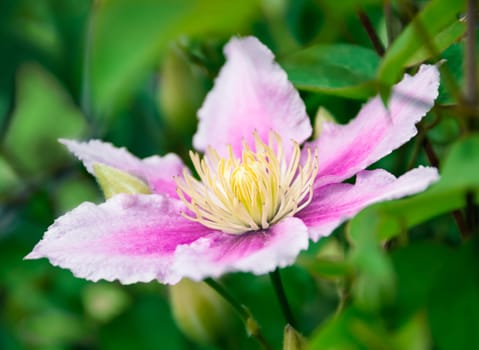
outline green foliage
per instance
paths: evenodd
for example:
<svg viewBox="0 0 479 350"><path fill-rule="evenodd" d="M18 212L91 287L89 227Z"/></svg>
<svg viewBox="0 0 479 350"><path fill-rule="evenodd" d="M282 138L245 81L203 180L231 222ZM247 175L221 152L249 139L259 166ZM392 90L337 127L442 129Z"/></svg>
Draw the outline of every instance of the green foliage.
<svg viewBox="0 0 479 350"><path fill-rule="evenodd" d="M335 45L318 45L295 53L281 60L281 63L287 72L290 80L300 89L353 98L364 98L370 96L373 92L373 81L375 72L379 64L379 58L374 51L358 46L343 44L337 44ZM354 56L354 60L350 59Z"/></svg>
<svg viewBox="0 0 479 350"><path fill-rule="evenodd" d="M298 322L297 330L287 327L268 277L248 274L227 274L220 282L252 312L265 338L274 348L340 349L439 350L479 348L478 204L479 180L479 141L477 108L464 104L464 83L470 76L465 63L467 40L466 1L293 0L139 0L66 1L5 0L0 2L0 305L0 349L181 349L200 350L225 349L262 349L259 344L247 336L236 315L215 309L217 294L190 286L187 295L175 299L180 312L172 310L169 288L155 283L125 286L112 282L91 283L74 277L69 271L58 269L43 261L22 260L58 216L85 201L101 202L101 188L107 198L121 192L150 192L143 182L111 167L95 166L99 186L56 140L60 138L100 138L128 148L140 157L175 152L186 160L196 126L196 112L224 61L222 46L234 35L255 35L271 49L304 100L319 133L322 120L348 121L368 98L379 90L384 98L404 71L414 71L422 61L441 65L440 95L432 112L420 125L417 137L379 164L397 175L428 160L424 146L426 140L439 161L441 179L428 190L412 197L373 205L301 254L294 266L281 270L285 291ZM367 33L358 18L359 9L367 15L385 50L384 57L374 51ZM194 324L199 318L223 336L219 345ZM196 337L182 327L180 317L186 318ZM202 314L196 319L189 306L193 300ZM206 295L207 302L197 302Z"/></svg>
<svg viewBox="0 0 479 350"><path fill-rule="evenodd" d="M73 104L69 97L58 83L42 69L37 66L26 66L19 72L18 79L17 106L13 114L3 142L3 150L10 158L14 158L16 166L25 174L43 174L49 169L57 167L65 161L67 152L63 148L58 146L57 138L68 137L73 138L81 136L85 131L85 123L80 112Z"/></svg>
<svg viewBox="0 0 479 350"><path fill-rule="evenodd" d="M220 0L205 1L195 0L166 1L144 0L133 2L125 0L102 2L95 10L94 20L92 24L94 31L91 50L91 69L93 96L95 103L99 110L103 112L108 111L124 98L133 88L137 86L145 76L146 70L154 65L159 53L166 49L171 40L181 35L196 35L211 32L234 32L241 28L244 24L255 12L255 0L240 1L238 0L225 2Z"/></svg>

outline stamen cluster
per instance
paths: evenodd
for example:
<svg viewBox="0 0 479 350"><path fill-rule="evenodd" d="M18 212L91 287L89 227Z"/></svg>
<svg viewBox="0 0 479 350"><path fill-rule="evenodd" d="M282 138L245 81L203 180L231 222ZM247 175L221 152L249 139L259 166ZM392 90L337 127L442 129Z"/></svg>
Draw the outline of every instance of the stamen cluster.
<svg viewBox="0 0 479 350"><path fill-rule="evenodd" d="M254 133L254 151L244 142L241 157L236 157L231 147L228 148L228 157L222 158L213 148L208 148L202 159L198 153L190 152L190 156L200 180L195 179L185 168L182 178L176 178L178 194L191 212L183 212L183 216L210 228L232 234L238 234L267 228L285 217L294 215L310 203L313 195L312 185L318 169L317 156L308 149L306 159L300 166L301 154L299 145L294 141L291 154L286 154L280 136L272 131L267 145Z"/></svg>

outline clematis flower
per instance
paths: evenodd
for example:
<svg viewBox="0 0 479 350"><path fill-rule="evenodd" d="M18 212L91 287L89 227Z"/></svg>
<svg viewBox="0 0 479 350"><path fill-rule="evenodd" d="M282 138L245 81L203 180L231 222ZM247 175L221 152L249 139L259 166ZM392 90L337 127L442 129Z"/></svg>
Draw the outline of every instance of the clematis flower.
<svg viewBox="0 0 479 350"><path fill-rule="evenodd" d="M95 164L101 164L124 171L145 183L152 194L119 194L100 204L84 203L56 220L26 259L47 257L53 265L71 269L76 276L94 280L118 280L123 283L145 282L155 280L172 285L184 277L199 280L235 271L241 271L261 274L292 264L300 251L307 248L309 240L315 241L330 234L336 227L371 203L406 196L422 191L439 178L435 168L421 167L412 170L397 178L383 169L363 170L412 138L417 132L415 125L429 110L438 94L439 76L436 66L422 65L415 76L407 75L394 87L387 108L377 96L365 104L356 118L346 125L325 123L318 139L308 142L312 129L304 104L269 50L254 37L232 38L225 48L226 62L199 112L199 128L192 141L197 152L192 151L191 156L198 178L191 175L178 157L172 154L140 160L124 150L96 140L88 142L62 141L82 161L88 170L95 176ZM355 184L342 183L355 175Z"/></svg>

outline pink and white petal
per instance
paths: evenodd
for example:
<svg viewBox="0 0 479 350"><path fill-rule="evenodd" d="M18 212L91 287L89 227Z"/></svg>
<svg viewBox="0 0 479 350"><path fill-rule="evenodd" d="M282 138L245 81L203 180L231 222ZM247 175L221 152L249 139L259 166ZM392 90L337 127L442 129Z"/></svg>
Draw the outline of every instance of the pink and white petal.
<svg viewBox="0 0 479 350"><path fill-rule="evenodd" d="M117 148L111 144L97 140L91 140L87 142L79 142L72 140L61 139L60 142L66 146L69 150L73 154L82 161L88 172L94 175L93 164L100 163L116 168L138 177L147 182L152 192L159 194L166 194L176 198L176 184L173 177L181 174L185 166L181 159L175 154L170 153L162 157L156 156L152 156L141 160L130 153L124 148Z"/></svg>
<svg viewBox="0 0 479 350"><path fill-rule="evenodd" d="M94 175L93 164L99 163L107 165L129 173L136 176L141 176L141 161L130 153L124 148L118 148L109 143L98 140L91 140L87 142L79 142L74 140L60 139L59 141L67 147L69 151L82 161L85 167L90 174Z"/></svg>
<svg viewBox="0 0 479 350"><path fill-rule="evenodd" d="M311 134L312 128L303 103L298 93L288 80L287 75L278 64L274 62L274 54L254 37L232 38L224 50L227 60L216 79L214 87L209 93L198 113L199 121L199 126L192 142L197 150L204 151L210 146L216 149L222 155L226 155L226 146L231 144L236 155L240 155L243 140L254 149L254 142L253 133L255 129L263 141L267 141L271 130L277 132L282 138L286 148L290 147L292 139L302 144Z"/></svg>
<svg viewBox="0 0 479 350"><path fill-rule="evenodd" d="M431 108L438 94L439 74L437 67L429 65L423 65L415 76L405 75L402 81L393 88L389 103L388 109L385 108L379 96L374 98L364 105L356 118L346 125L337 125L330 123L326 123L320 137L306 146L305 150L309 147L317 149L318 153L319 169L315 185L317 187L327 184L340 182L352 176L391 152L412 138L417 132L415 124L422 119Z"/></svg>
<svg viewBox="0 0 479 350"><path fill-rule="evenodd" d="M94 281L104 279L109 281L118 280L124 284L156 280L168 284L173 284L179 281L182 276L175 274L171 268L175 250L178 246L190 243L211 233L210 229L182 217L179 212L185 209L180 201L172 200L165 196L151 195L126 195L120 194L99 205L85 203L56 220L26 259L48 258L53 265L69 269L77 276Z"/></svg>
<svg viewBox="0 0 479 350"><path fill-rule="evenodd" d="M142 176L148 183L152 192L159 194L165 194L171 197L178 198L176 190L177 185L173 178L182 174L184 169L187 169L185 165L179 156L173 153L169 153L164 156L152 156L142 160Z"/></svg>
<svg viewBox="0 0 479 350"><path fill-rule="evenodd" d="M300 251L306 249L308 245L308 233L307 228L301 220L297 218L290 217L284 219L267 230L253 232L237 235L213 233L200 239L192 244L178 247L175 256L175 267L176 273L195 280L201 280L207 277L217 277L229 272L251 272L255 274L262 274L270 272L279 267L284 267L293 263Z"/></svg>
<svg viewBox="0 0 479 350"><path fill-rule="evenodd" d="M321 188L315 189L313 199L310 205L296 215L308 226L311 240L316 241L321 237L329 235L335 228L370 204L386 200L396 199L423 191L431 184L438 180L439 176L436 168L426 167L420 167L410 171L398 178L384 170L363 171L357 174L355 185L343 183L327 185Z"/></svg>

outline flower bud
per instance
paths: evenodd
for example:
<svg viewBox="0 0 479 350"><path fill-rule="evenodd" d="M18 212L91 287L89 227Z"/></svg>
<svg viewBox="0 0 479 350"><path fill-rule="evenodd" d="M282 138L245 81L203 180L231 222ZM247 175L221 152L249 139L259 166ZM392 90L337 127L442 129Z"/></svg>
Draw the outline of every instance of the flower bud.
<svg viewBox="0 0 479 350"><path fill-rule="evenodd" d="M173 316L177 325L184 334L192 340L201 344L218 344L222 342L234 324L235 316L230 305L226 303L220 295L203 282L195 282L188 279L183 279L177 284L170 287L170 302Z"/></svg>
<svg viewBox="0 0 479 350"><path fill-rule="evenodd" d="M140 179L121 170L102 164L98 163L93 165L93 167L96 179L103 192L106 199L108 199L115 195L122 193L133 194L137 193L146 194L150 194L151 192L147 184L146 184Z"/></svg>
<svg viewBox="0 0 479 350"><path fill-rule="evenodd" d="M336 123L336 121L333 115L325 108L321 106L318 110L316 114L314 126L314 139L318 138L323 130L325 122L326 123Z"/></svg>
<svg viewBox="0 0 479 350"><path fill-rule="evenodd" d="M299 333L291 326L289 324L285 327L284 331L283 346L283 350L301 350L305 348L306 342L303 336Z"/></svg>
<svg viewBox="0 0 479 350"><path fill-rule="evenodd" d="M166 123L173 131L183 134L187 134L194 131L197 122L196 115L206 93L206 87L198 72L194 71L192 64L188 60L185 54L177 47L173 47L166 56L162 64L160 74L160 87L157 94L157 101Z"/></svg>

